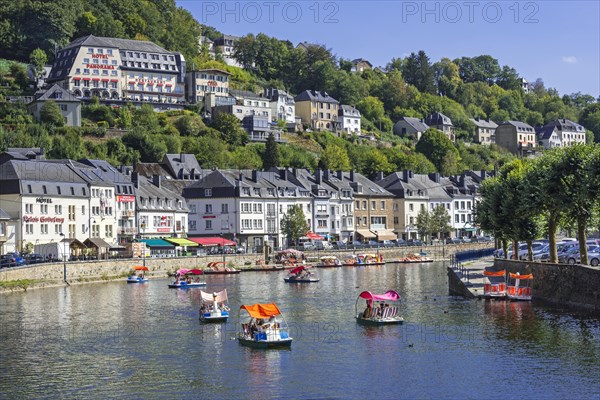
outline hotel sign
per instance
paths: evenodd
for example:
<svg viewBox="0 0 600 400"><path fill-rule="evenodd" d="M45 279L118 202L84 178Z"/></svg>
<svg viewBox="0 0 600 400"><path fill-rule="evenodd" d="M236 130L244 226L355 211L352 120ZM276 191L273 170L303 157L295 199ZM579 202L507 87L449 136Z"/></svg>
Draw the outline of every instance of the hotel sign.
<svg viewBox="0 0 600 400"><path fill-rule="evenodd" d="M116 197L116 201L119 202L135 202L135 196L121 195L117 195Z"/></svg>
<svg viewBox="0 0 600 400"><path fill-rule="evenodd" d="M65 218L53 217L47 217L27 216L23 216L23 221L27 223L62 223L65 221Z"/></svg>
<svg viewBox="0 0 600 400"><path fill-rule="evenodd" d="M96 64L86 64L86 68L91 69L107 69L114 70L116 66L112 65Z"/></svg>
<svg viewBox="0 0 600 400"><path fill-rule="evenodd" d="M36 198L36 202L39 203L48 203L46 204L52 203L52 199L48 198L43 198L39 197L41 198Z"/></svg>

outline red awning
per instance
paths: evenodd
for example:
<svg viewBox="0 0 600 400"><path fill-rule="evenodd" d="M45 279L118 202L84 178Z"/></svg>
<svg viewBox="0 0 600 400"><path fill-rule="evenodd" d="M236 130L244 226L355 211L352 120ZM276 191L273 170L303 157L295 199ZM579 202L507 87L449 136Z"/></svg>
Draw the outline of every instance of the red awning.
<svg viewBox="0 0 600 400"><path fill-rule="evenodd" d="M157 86L163 86L163 83L157 83Z"/></svg>
<svg viewBox="0 0 600 400"><path fill-rule="evenodd" d="M152 82L148 82L147 85L150 86L154 85L154 83Z"/></svg>
<svg viewBox="0 0 600 400"><path fill-rule="evenodd" d="M109 81L113 82L117 82L120 80L116 79L112 79Z"/></svg>
<svg viewBox="0 0 600 400"><path fill-rule="evenodd" d="M308 232L306 235L309 239L314 240L323 240L325 239L321 236L313 232Z"/></svg>
<svg viewBox="0 0 600 400"><path fill-rule="evenodd" d="M165 85L169 87L173 85L168 83Z"/></svg>
<svg viewBox="0 0 600 400"><path fill-rule="evenodd" d="M73 80L77 81L81 80L81 77L74 77Z"/></svg>
<svg viewBox="0 0 600 400"><path fill-rule="evenodd" d="M102 82L109 82L109 79L107 78L102 78Z"/></svg>
<svg viewBox="0 0 600 400"><path fill-rule="evenodd" d="M137 82L133 81L129 81L129 84L134 84Z"/></svg>
<svg viewBox="0 0 600 400"><path fill-rule="evenodd" d="M92 78L93 81L98 81L101 79L99 78Z"/></svg>
<svg viewBox="0 0 600 400"><path fill-rule="evenodd" d="M88 77L84 77L83 79L84 81L88 81L91 79Z"/></svg>
<svg viewBox="0 0 600 400"><path fill-rule="evenodd" d="M200 238L188 238L188 240L190 240L202 246L234 246L238 244L236 242L219 237L202 237Z"/></svg>

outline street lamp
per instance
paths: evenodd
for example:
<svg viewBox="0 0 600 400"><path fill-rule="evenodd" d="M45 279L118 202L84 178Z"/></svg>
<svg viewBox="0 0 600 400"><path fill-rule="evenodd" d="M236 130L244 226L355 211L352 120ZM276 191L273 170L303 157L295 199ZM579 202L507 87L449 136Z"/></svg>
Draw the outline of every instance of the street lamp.
<svg viewBox="0 0 600 400"><path fill-rule="evenodd" d="M145 268L146 264L145 265L146 242L140 242L143 243L143 246L140 245L140 248L142 251L143 265ZM143 232L142 237L143 239L145 235L145 229L146 225L143 221L140 226L141 226Z"/></svg>
<svg viewBox="0 0 600 400"><path fill-rule="evenodd" d="M62 239L63 243L63 279L65 283L69 284L67 280L67 276L66 257L66 242L67 242L64 232L63 234L61 231L60 236L64 238Z"/></svg>

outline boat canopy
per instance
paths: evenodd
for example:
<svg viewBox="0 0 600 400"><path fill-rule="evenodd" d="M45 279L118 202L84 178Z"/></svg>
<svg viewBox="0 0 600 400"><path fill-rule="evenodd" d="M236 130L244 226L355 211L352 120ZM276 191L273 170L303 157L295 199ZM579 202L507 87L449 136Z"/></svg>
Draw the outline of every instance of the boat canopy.
<svg viewBox="0 0 600 400"><path fill-rule="evenodd" d="M277 255L290 255L300 257L303 255L303 252L295 249L290 248L288 249L279 251L278 253L277 251Z"/></svg>
<svg viewBox="0 0 600 400"><path fill-rule="evenodd" d="M135 266L134 265L133 270L140 271L149 271L149 269L147 267L143 266Z"/></svg>
<svg viewBox="0 0 600 400"><path fill-rule="evenodd" d="M511 273L510 274L510 278L515 279L525 280L529 280L533 279L533 274L522 275Z"/></svg>
<svg viewBox="0 0 600 400"><path fill-rule="evenodd" d="M497 276L495 277L505 276L506 272L505 270L497 271L492 271L484 270L483 274L486 276Z"/></svg>
<svg viewBox="0 0 600 400"><path fill-rule="evenodd" d="M373 301L399 301L400 299L400 295L394 290L389 290L382 294L372 294L372 293L368 291L364 291L358 296L361 298Z"/></svg>
<svg viewBox="0 0 600 400"><path fill-rule="evenodd" d="M216 300L216 302L219 303L223 303L227 301L228 300L227 293L226 289L222 290L223 291L213 293L209 293L202 291L201 290L201 295L203 302L211 303ZM214 297L216 294L216 299Z"/></svg>
<svg viewBox="0 0 600 400"><path fill-rule="evenodd" d="M290 274L297 274L301 272L305 269L306 269L306 266L298 266L290 271Z"/></svg>
<svg viewBox="0 0 600 400"><path fill-rule="evenodd" d="M333 260L337 259L337 257L335 256L328 255L330 256L323 256L319 259L322 260Z"/></svg>
<svg viewBox="0 0 600 400"><path fill-rule="evenodd" d="M189 275L187 274L194 275L199 275L203 274L203 271L198 269L181 269L175 272L178 275Z"/></svg>
<svg viewBox="0 0 600 400"><path fill-rule="evenodd" d="M240 306L240 310L243 309L247 311L249 315L253 318L265 319L274 316L280 315L281 313L276 304L272 303L268 304L264 304L244 305Z"/></svg>

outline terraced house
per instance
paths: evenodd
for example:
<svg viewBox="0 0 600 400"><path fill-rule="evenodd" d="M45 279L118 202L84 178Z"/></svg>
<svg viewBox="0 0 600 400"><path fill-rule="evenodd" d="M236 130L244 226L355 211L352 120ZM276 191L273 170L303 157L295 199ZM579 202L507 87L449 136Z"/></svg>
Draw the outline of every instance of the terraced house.
<svg viewBox="0 0 600 400"><path fill-rule="evenodd" d="M338 115L340 103L325 92L310 90L305 90L294 98L296 105L296 115L300 118L302 123L312 130L337 132L340 128Z"/></svg>

